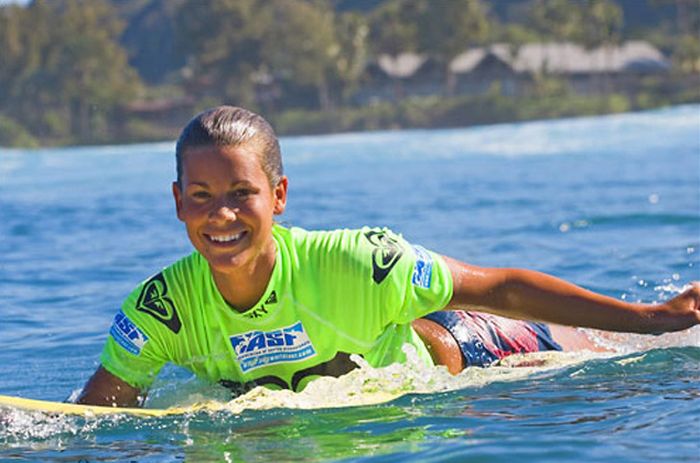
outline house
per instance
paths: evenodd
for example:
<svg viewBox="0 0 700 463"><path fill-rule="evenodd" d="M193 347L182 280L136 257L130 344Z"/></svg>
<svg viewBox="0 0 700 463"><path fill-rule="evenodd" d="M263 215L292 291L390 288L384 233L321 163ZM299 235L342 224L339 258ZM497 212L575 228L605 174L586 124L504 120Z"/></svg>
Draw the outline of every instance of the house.
<svg viewBox="0 0 700 463"><path fill-rule="evenodd" d="M522 77L511 64L513 52L509 44L495 44L487 47L472 48L455 57L450 64L449 69L456 77L455 94L481 94L485 93L496 84L500 87L502 95L513 95L517 93L518 84Z"/></svg>
<svg viewBox="0 0 700 463"><path fill-rule="evenodd" d="M377 60L368 64L365 70L365 78L361 88L354 97L355 101L362 104L377 101L396 101L408 96L423 96L439 94L442 83L442 73L434 59L424 54L408 52L396 56L380 55Z"/></svg>
<svg viewBox="0 0 700 463"><path fill-rule="evenodd" d="M514 70L521 75L551 75L566 78L577 93L584 94L597 93L600 89L601 79L607 80L609 86L608 90L616 89L620 90L639 81L641 77L668 73L670 64L660 51L647 42L639 41L629 41L617 46L604 46L589 50L575 43L535 43L522 45L511 62Z"/></svg>
<svg viewBox="0 0 700 463"><path fill-rule="evenodd" d="M529 43L518 46L503 43L468 49L454 58L449 66L449 70L455 77L454 94L484 94L496 84L503 95L515 95L527 93L536 77L543 75L557 76L566 79L579 94L600 93L602 80L606 82L607 90L617 89L621 90L638 84L644 76L666 74L670 68L670 63L660 51L645 41L629 41L619 45L587 49L581 45L569 42L555 43ZM443 92L446 79L443 70L426 54L404 53L394 57L382 55L367 66L365 87L357 97L360 102L379 100L396 100L408 96L438 95Z"/></svg>

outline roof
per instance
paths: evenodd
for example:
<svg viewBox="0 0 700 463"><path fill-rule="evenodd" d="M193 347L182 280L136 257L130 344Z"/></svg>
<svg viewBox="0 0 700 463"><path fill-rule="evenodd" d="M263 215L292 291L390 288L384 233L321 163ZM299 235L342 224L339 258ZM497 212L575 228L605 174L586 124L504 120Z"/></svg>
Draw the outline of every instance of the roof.
<svg viewBox="0 0 700 463"><path fill-rule="evenodd" d="M667 70L670 66L669 62L659 50L646 41L629 41L617 46L606 46L589 50L578 44L569 42L549 43L529 43L518 47L511 44L500 43L466 50L453 59L449 66L451 72L458 74L467 74L474 71L487 58L494 59L510 67L517 73L535 73L543 71L558 74L583 74L631 72L655 72ZM377 60L377 65L386 75L396 78L405 78L413 76L429 59L426 54L403 53L394 57L387 55L380 55Z"/></svg>
<svg viewBox="0 0 700 463"><path fill-rule="evenodd" d="M471 72L487 57L491 56L509 66L512 59L511 52L511 46L508 44L495 44L487 47L472 48L462 53L453 59L449 66L451 71L458 74Z"/></svg>
<svg viewBox="0 0 700 463"><path fill-rule="evenodd" d="M397 78L405 78L414 75L427 60L427 56L413 53L403 53L396 56L384 55L380 55L378 58L377 63L380 69L389 76Z"/></svg>
<svg viewBox="0 0 700 463"><path fill-rule="evenodd" d="M519 49L516 57L511 63L516 72L538 72L544 70L552 73L567 74L615 72L649 70L664 70L669 67L669 63L660 51L647 42L639 41L630 41L618 46L606 46L588 50L580 45L568 42L562 43L539 43L525 44Z"/></svg>

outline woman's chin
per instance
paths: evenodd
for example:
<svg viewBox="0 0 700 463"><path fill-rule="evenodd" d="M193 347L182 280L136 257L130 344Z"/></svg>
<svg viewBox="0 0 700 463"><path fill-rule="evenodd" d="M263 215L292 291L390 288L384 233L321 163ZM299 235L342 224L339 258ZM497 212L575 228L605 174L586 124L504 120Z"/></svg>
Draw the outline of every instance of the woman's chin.
<svg viewBox="0 0 700 463"><path fill-rule="evenodd" d="M207 260L212 270L218 273L234 273L241 270L245 265L246 260L245 257L239 254L229 256L222 255L210 256Z"/></svg>

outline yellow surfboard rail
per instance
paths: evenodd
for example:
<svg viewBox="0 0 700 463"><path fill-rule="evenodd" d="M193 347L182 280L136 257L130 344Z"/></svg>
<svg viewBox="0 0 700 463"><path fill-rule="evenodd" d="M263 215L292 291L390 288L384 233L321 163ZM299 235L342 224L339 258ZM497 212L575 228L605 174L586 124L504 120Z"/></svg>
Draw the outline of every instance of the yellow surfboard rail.
<svg viewBox="0 0 700 463"><path fill-rule="evenodd" d="M87 405L32 399L10 396L0 395L0 407L9 407L29 411L34 411L48 413L53 413L84 416L113 415L123 414L146 417L158 417L191 413L203 410L217 411L225 408L225 404L214 402L210 402L184 407L176 407L164 409L128 408Z"/></svg>
<svg viewBox="0 0 700 463"><path fill-rule="evenodd" d="M0 395L0 408L12 408L27 411L32 411L50 414L57 414L83 416L128 415L142 417L160 417L195 413L202 411L214 412L227 411L233 414L240 413L250 407L241 404L212 401L203 402L187 406L173 407L164 409L132 408L86 405L25 398L13 396ZM277 401L269 402L259 409L280 408L295 408L304 409L331 408L376 405L386 403L404 395L403 393L379 391L374 391L357 396L354 400L343 403L294 404Z"/></svg>

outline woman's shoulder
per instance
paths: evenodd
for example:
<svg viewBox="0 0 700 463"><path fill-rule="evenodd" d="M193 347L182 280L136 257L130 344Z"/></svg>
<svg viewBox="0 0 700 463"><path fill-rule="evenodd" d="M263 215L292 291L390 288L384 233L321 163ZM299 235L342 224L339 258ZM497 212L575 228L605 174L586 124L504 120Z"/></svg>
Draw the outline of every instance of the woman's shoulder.
<svg viewBox="0 0 700 463"><path fill-rule="evenodd" d="M191 305L189 299L210 290L210 270L203 257L198 252L193 252L148 277L136 286L122 304L122 312L133 322L143 329L147 329L151 334L162 331L177 334Z"/></svg>
<svg viewBox="0 0 700 463"><path fill-rule="evenodd" d="M165 291L169 291L173 287L185 284L189 286L198 281L207 281L210 277L210 269L205 260L196 250L192 253L181 258L169 265L155 272L139 283L132 291L131 298L144 292L146 288L156 288L158 292Z"/></svg>
<svg viewBox="0 0 700 463"><path fill-rule="evenodd" d="M296 227L287 228L277 227L276 233L290 253L302 260L322 260L326 262L334 261L359 262L370 264L376 260L391 261L399 257L406 252L406 243L400 235L395 233L388 228L364 226L356 229L315 230L311 231Z"/></svg>
<svg viewBox="0 0 700 463"><path fill-rule="evenodd" d="M359 248L370 247L387 242L397 242L401 240L401 236L397 234L385 227L375 227L365 226L353 229L349 228L342 228L326 230L308 230L297 226L287 227L276 225L274 229L274 235L278 238L289 244L297 246L299 245L322 248L337 248L349 250L355 250Z"/></svg>

